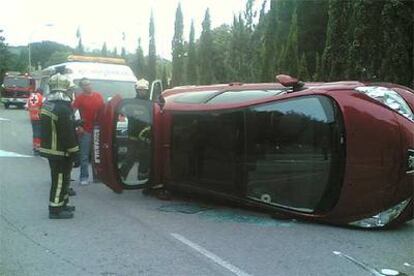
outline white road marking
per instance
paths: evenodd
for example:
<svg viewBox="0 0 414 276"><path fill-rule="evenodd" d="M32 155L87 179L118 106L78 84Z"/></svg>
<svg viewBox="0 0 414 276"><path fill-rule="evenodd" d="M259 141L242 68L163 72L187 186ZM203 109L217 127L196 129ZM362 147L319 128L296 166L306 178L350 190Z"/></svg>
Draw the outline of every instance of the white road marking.
<svg viewBox="0 0 414 276"><path fill-rule="evenodd" d="M190 247L211 260L216 263L230 271L236 275L241 276L251 276L251 274L249 274L243 271L237 267L233 265L222 259L216 255L197 244L176 233L171 233L172 236L176 239Z"/></svg>
<svg viewBox="0 0 414 276"><path fill-rule="evenodd" d="M0 116L0 121L10 121L10 119L5 118L1 118Z"/></svg>
<svg viewBox="0 0 414 276"><path fill-rule="evenodd" d="M0 158L3 157L20 157L29 158L34 156L32 156L19 154L14 152L4 151L5 150L0 150Z"/></svg>
<svg viewBox="0 0 414 276"><path fill-rule="evenodd" d="M369 272L373 275L378 276L383 276L386 275L379 272L379 271L374 268L373 268L362 262L357 260L354 258L341 252L337 251L333 251L333 254L338 255L336 256L342 257L348 260L362 268Z"/></svg>

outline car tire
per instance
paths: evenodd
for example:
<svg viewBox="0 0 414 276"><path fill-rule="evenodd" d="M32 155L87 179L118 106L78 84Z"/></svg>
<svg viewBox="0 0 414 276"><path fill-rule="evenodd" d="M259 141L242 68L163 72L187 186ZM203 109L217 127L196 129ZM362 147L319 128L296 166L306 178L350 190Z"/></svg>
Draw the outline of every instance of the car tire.
<svg viewBox="0 0 414 276"><path fill-rule="evenodd" d="M7 103L4 104L5 109L9 109L9 104Z"/></svg>

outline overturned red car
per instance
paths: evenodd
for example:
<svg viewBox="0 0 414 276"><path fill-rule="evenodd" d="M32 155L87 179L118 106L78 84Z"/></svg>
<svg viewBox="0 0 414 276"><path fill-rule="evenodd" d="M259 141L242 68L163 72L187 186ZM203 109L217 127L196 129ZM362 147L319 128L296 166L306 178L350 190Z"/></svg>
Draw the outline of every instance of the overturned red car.
<svg viewBox="0 0 414 276"><path fill-rule="evenodd" d="M116 97L107 103L94 130L94 165L97 173L104 183L117 192L127 189L134 189L163 185L165 189L218 197L230 201L256 207L285 216L339 225L347 225L366 228L379 228L399 225L413 218L414 158L414 91L402 86L386 83L364 83L353 81L329 83L304 83L285 75L278 75L279 83L244 84L236 83L221 85L179 87L166 90L153 102L134 99L123 99Z"/></svg>

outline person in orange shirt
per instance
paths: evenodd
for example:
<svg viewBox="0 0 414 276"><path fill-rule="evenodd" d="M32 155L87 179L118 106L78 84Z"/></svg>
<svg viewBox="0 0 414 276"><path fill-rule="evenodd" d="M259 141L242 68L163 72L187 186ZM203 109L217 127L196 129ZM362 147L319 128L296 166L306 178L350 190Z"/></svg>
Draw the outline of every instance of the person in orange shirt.
<svg viewBox="0 0 414 276"><path fill-rule="evenodd" d="M40 125L41 127L40 120L40 115L41 109L43 102L43 91L39 89L36 90L36 91L30 94L27 105L31 122L33 135L32 136L32 142L33 154L35 155L39 155L39 151L41 140L40 136L41 134Z"/></svg>
<svg viewBox="0 0 414 276"><path fill-rule="evenodd" d="M77 128L79 136L80 152L80 185L89 185L89 158L91 149L92 137L93 126L97 116L98 112L104 104L103 98L101 94L93 90L90 82L88 78L84 78L80 80L79 85L83 92L76 96L73 106L74 110L78 109L80 113L83 125Z"/></svg>

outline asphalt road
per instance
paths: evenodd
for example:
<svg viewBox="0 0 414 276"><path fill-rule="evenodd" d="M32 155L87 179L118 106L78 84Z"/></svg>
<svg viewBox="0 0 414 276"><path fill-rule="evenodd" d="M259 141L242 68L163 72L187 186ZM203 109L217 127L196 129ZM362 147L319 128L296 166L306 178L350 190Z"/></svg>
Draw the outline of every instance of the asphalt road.
<svg viewBox="0 0 414 276"><path fill-rule="evenodd" d="M27 112L23 110L5 110L1 106L0 113L0 275L148 275L384 275L397 271L404 275L414 275L414 222L409 223L395 230L377 231L366 231L336 227L292 220L275 220L263 214L240 209L177 199L166 201L144 196L138 191L126 191L121 194L115 194L103 184L93 184L86 186L72 185L79 194L71 199L76 208L75 218L71 220L48 220L49 169L45 159L31 156L31 130Z"/></svg>

